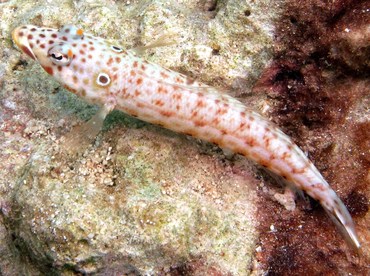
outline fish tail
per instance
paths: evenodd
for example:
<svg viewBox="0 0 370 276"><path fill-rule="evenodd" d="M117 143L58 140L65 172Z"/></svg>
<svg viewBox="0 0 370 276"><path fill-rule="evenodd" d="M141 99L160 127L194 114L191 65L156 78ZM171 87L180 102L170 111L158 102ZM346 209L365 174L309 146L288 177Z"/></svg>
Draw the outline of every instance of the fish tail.
<svg viewBox="0 0 370 276"><path fill-rule="evenodd" d="M331 204L322 204L323 208L338 228L347 242L355 251L359 251L361 247L355 228L354 223L350 214L345 205L335 193L333 190L331 194L333 199Z"/></svg>

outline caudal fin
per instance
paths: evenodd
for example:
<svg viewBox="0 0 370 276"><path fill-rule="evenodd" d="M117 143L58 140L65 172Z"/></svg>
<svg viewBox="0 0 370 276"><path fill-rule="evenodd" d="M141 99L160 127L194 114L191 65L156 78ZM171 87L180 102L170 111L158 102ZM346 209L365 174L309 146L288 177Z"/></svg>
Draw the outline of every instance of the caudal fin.
<svg viewBox="0 0 370 276"><path fill-rule="evenodd" d="M337 226L348 244L356 251L360 250L361 245L358 238L352 218L347 209L341 200L337 196L333 201L333 207L330 211L324 204L323 206L328 215Z"/></svg>

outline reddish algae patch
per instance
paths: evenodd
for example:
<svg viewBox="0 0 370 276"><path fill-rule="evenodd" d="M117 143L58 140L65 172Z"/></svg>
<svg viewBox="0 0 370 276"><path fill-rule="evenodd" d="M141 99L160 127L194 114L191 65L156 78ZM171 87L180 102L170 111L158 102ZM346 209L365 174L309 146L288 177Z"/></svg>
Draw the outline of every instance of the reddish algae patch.
<svg viewBox="0 0 370 276"><path fill-rule="evenodd" d="M346 245L342 237L318 203L312 201L308 204L301 199L297 200L298 208L293 212L282 210L281 206L262 193L260 217L261 225L261 250L257 253L257 258L269 275L295 275L299 274L314 275L320 274L333 275L348 273L355 275L365 275L368 270L369 248L369 230L370 218L369 214L370 182L369 172L370 166L369 153L370 145L369 108L370 83L369 79L370 35L368 29L370 14L368 1L339 1L331 2L316 0L302 2L293 0L287 2L284 13L277 21L275 45L275 57L271 65L264 72L254 88L255 93L266 93L274 104L270 111L270 117L278 123L297 143L307 154L345 203L354 219L362 244L362 252L357 256Z"/></svg>

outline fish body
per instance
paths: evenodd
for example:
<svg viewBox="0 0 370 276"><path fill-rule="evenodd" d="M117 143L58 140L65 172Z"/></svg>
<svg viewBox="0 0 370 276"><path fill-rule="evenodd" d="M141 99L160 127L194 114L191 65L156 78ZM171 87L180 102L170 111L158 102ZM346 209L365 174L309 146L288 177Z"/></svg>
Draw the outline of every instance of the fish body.
<svg viewBox="0 0 370 276"><path fill-rule="evenodd" d="M160 125L174 131L191 135L216 144L223 148L227 148L254 161L280 176L297 188L304 191L320 203L340 229L346 239L354 248L359 249L360 245L352 219L346 207L313 164L291 139L273 124L254 111L250 110L239 101L210 87L193 80L186 76L140 58L132 51L128 51L112 42L87 34L73 26L64 26L59 30L28 25L16 28L12 33L13 39L21 50L35 60L39 62L46 72L56 78L64 87L91 103L101 105L106 110L105 114L112 110L117 109L148 122Z"/></svg>

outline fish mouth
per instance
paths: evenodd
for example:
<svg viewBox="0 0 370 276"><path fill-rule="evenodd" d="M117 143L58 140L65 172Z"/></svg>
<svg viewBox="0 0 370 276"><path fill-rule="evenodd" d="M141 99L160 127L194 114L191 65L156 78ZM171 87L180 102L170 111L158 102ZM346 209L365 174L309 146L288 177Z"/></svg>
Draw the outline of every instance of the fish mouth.
<svg viewBox="0 0 370 276"><path fill-rule="evenodd" d="M12 38L14 42L18 47L23 52L29 56L33 59L36 60L36 58L32 50L31 49L30 44L28 38L28 27L26 26L20 26L22 27L18 27L12 31Z"/></svg>

